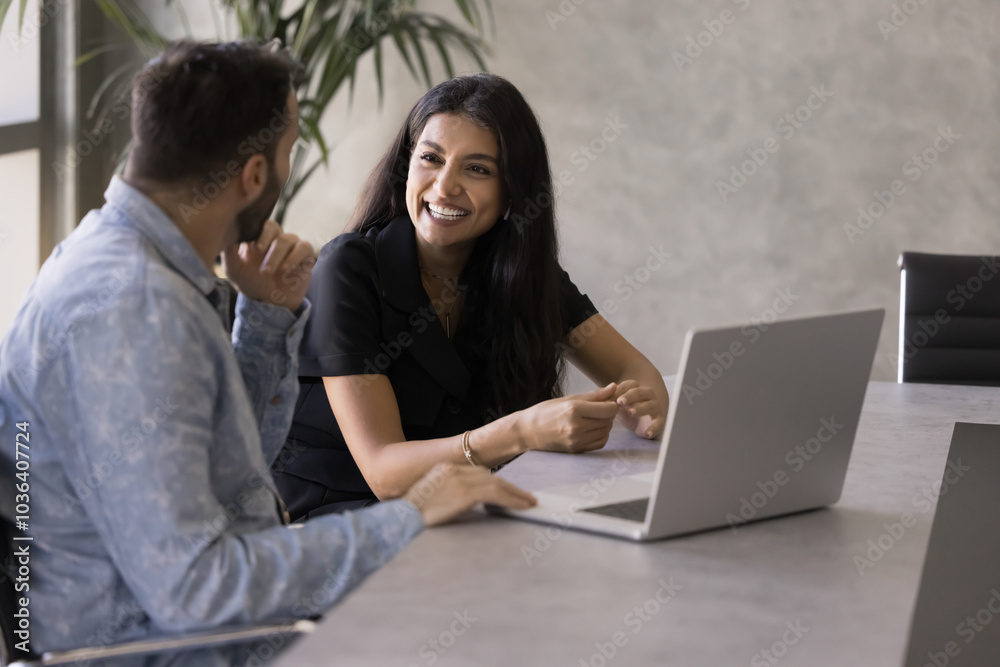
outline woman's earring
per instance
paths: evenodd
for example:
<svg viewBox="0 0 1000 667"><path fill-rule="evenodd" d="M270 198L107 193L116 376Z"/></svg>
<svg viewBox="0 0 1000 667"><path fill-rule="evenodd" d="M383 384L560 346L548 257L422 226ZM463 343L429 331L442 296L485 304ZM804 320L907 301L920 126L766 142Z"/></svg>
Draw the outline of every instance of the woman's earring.
<svg viewBox="0 0 1000 667"><path fill-rule="evenodd" d="M503 217L503 218L506 222L509 218L511 210L511 205L509 205Z"/></svg>

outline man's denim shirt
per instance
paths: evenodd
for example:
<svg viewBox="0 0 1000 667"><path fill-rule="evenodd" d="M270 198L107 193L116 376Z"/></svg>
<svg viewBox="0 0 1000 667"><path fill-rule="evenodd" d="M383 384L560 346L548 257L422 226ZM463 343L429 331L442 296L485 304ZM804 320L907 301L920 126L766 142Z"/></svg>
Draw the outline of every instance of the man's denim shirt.
<svg viewBox="0 0 1000 667"><path fill-rule="evenodd" d="M30 550L29 600L34 651L109 644L168 633L311 616L323 612L410 541L424 526L418 510L405 500L386 503L357 512L321 517L294 528L283 526L270 466L283 444L298 392L296 352L311 305L306 301L297 317L291 311L238 296L232 336L224 325L230 290L211 273L175 224L145 195L116 177L106 191L106 206L91 213L42 267L0 349L0 516L13 523L15 512L15 434L27 431L30 457L27 530L14 525L14 534L34 539L15 543Z"/></svg>

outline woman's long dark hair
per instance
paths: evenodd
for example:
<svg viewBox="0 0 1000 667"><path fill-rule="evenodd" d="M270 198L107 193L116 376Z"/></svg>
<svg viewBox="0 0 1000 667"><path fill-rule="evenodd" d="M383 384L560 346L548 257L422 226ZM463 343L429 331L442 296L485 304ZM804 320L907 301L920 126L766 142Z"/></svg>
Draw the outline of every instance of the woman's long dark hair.
<svg viewBox="0 0 1000 667"><path fill-rule="evenodd" d="M349 230L363 233L372 228L381 228L396 217L407 214L405 192L410 156L429 118L437 114L458 114L495 133L499 148L499 164L504 202L510 201L509 215L478 239L462 279L470 286L459 332L481 367L485 366L483 408L490 418L520 410L560 394L563 360L557 346L565 335L561 269L559 263L550 172L546 147L537 119L520 92L509 81L492 74L481 73L452 79L433 88L416 103L395 139L369 177L351 221Z"/></svg>

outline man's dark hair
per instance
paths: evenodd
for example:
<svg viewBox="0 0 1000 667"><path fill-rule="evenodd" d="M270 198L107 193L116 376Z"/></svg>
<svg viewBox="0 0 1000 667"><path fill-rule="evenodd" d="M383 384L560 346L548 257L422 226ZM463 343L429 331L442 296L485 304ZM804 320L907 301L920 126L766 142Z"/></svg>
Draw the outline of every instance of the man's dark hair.
<svg viewBox="0 0 1000 667"><path fill-rule="evenodd" d="M291 122L287 115L287 98L299 66L285 51L249 42L201 43L182 41L173 44L139 70L133 81L131 126L133 141L129 167L138 177L164 183L192 182L199 184L208 180L211 173L239 169L254 154L263 154L273 166L277 141Z"/></svg>

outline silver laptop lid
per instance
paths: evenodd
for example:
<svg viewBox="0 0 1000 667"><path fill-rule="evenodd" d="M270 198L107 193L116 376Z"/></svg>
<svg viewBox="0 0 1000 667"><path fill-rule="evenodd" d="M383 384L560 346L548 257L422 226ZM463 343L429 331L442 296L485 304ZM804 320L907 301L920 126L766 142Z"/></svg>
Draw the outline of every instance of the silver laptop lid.
<svg viewBox="0 0 1000 667"><path fill-rule="evenodd" d="M911 626L905 667L936 665L955 667L976 667L1000 664L1000 524L1000 425L957 422L955 426L947 459L943 467L940 489Z"/></svg>
<svg viewBox="0 0 1000 667"><path fill-rule="evenodd" d="M644 531L648 539L730 525L736 531L746 522L831 504L839 500L884 315L883 308L865 311L727 328L692 330L687 336L672 399Z"/></svg>

